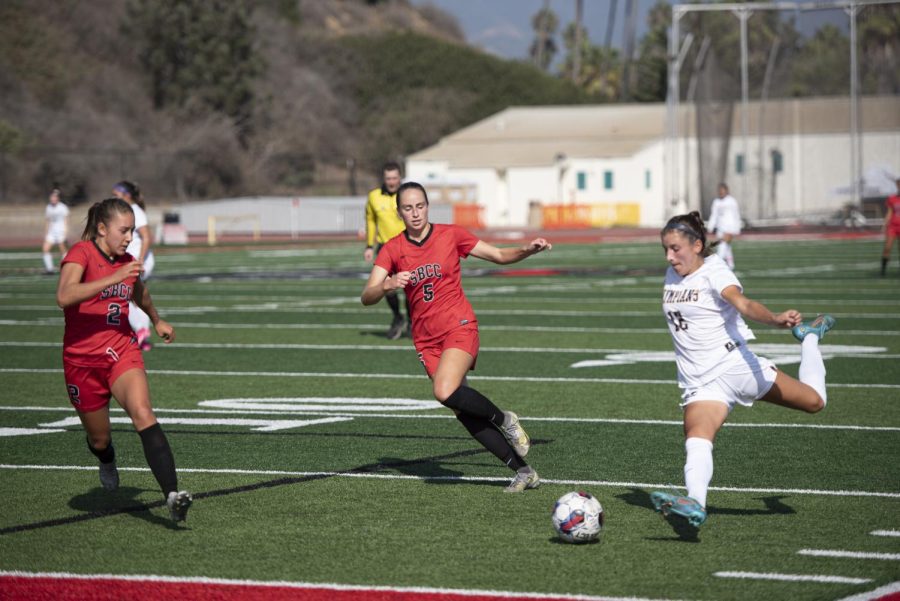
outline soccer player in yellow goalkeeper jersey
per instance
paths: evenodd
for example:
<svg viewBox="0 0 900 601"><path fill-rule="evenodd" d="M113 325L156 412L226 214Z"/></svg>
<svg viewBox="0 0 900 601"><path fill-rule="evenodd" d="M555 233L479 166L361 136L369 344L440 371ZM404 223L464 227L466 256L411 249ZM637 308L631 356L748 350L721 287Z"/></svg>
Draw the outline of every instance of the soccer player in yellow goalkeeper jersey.
<svg viewBox="0 0 900 601"><path fill-rule="evenodd" d="M366 206L366 248L364 252L364 259L371 264L382 246L389 240L405 230L405 226L397 211L396 195L402 180L400 165L394 162L388 162L382 168L382 186L369 191ZM409 309L408 300L406 306L407 317L405 321L400 311L398 295L395 290L384 296L393 314L392 322L387 334L388 339L396 340L409 331Z"/></svg>

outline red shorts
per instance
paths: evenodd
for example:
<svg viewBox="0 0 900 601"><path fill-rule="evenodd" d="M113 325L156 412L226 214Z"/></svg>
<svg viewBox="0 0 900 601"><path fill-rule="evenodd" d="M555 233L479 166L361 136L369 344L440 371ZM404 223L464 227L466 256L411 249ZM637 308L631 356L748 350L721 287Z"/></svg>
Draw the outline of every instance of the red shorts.
<svg viewBox="0 0 900 601"><path fill-rule="evenodd" d="M131 369L144 369L143 354L136 345L129 345L124 354L116 359L111 356L109 364L100 366L82 366L65 363L64 368L65 380L70 402L77 411L86 413L96 411L107 406L111 397L111 386L122 374Z"/></svg>
<svg viewBox="0 0 900 601"><path fill-rule="evenodd" d="M419 359L423 365L429 377L433 377L437 369L442 353L449 348L456 348L464 351L472 356L474 360L470 369L474 370L479 348L479 337L477 324L468 323L452 330L441 340L425 346L416 346Z"/></svg>
<svg viewBox="0 0 900 601"><path fill-rule="evenodd" d="M886 232L886 236L890 238L895 238L900 237L900 224L895 224L892 222L887 225Z"/></svg>

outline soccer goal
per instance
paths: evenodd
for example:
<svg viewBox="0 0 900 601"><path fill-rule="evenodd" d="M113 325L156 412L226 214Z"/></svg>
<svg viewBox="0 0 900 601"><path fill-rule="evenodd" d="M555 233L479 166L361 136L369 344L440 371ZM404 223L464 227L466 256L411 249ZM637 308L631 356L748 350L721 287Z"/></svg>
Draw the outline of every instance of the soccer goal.
<svg viewBox="0 0 900 601"><path fill-rule="evenodd" d="M835 215L851 206L873 213L880 211L879 201L894 189L893 180L900 175L900 107L897 29L898 0L844 0L827 2L763 2L700 4L673 4L669 51L669 91L667 101L666 185L670 214L699 209L705 217L720 182L726 182L750 223Z"/></svg>
<svg viewBox="0 0 900 601"><path fill-rule="evenodd" d="M239 214L235 215L209 215L207 219L207 239L208 245L215 246L223 235L242 236L252 235L253 241L259 241L261 237L261 224L259 214Z"/></svg>

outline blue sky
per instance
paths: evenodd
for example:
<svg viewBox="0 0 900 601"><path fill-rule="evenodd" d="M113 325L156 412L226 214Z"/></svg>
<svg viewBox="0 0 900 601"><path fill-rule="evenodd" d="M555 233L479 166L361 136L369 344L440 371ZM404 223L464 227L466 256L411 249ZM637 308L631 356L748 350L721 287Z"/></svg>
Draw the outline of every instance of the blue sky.
<svg viewBox="0 0 900 601"><path fill-rule="evenodd" d="M533 39L532 18L543 6L543 0L411 0L412 4L418 6L431 4L456 17L465 33L469 43L501 57L511 59L527 59L528 49ZM606 29L610 0L585 0L584 5L584 24L594 44L602 44ZM566 25L574 21L575 13L575 0L551 0L550 6L560 19L559 34ZM613 45L621 48L624 19L625 0L618 0ZM656 0L638 0L638 40L646 31L646 14ZM557 41L561 46L561 40L558 34Z"/></svg>
<svg viewBox="0 0 900 601"><path fill-rule="evenodd" d="M466 36L469 43L502 58L523 60L528 58L528 49L534 37L530 19L543 7L543 0L409 0L415 6L431 4L456 17ZM611 0L584 0L584 24L594 44L603 44ZM847 17L840 8L831 10L806 12L798 20L800 31L807 35L827 21L847 30ZM559 59L562 49L560 33L569 23L574 21L576 0L551 0L550 6L560 19L557 41L560 47ZM657 0L637 0L637 42L647 32L646 20L648 12ZM616 17L612 43L615 47L622 48L626 0L618 0ZM786 11L782 14L786 17L794 15Z"/></svg>

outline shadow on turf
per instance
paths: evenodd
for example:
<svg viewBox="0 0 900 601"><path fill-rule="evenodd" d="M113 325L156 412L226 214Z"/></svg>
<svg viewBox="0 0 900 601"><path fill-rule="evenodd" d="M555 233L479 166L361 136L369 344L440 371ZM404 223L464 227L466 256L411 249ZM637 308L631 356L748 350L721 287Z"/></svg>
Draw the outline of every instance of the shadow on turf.
<svg viewBox="0 0 900 601"><path fill-rule="evenodd" d="M417 465L428 466L424 469L438 482L473 484L500 485L489 481L460 481L456 479L461 475L439 466L441 461L474 456L488 453L485 449L476 448L416 459L408 460L385 458L380 461L332 473L284 477L250 484L193 493L194 502L204 499L296 484L335 477L346 474L375 473L388 469L410 471L404 472L423 477L418 473L414 473L413 467ZM166 505L164 500L145 504L133 499L143 490L130 487L121 487L114 493L109 493L98 487L87 493L77 495L70 500L70 507L88 513L41 521L21 524L0 529L0 535L4 535L104 518L124 513L140 514L145 513L150 521L162 523L170 529L182 529L170 521L152 515L148 510ZM533 440L531 444L541 444L552 441ZM121 501L134 501L135 505L123 505ZM434 472L442 470L439 474Z"/></svg>
<svg viewBox="0 0 900 601"><path fill-rule="evenodd" d="M144 520L152 524L164 526L170 529L177 530L182 529L166 516L153 513L150 509L166 505L163 500L147 504L140 502L136 497L148 491L134 487L120 486L116 491L110 492L98 487L79 495L73 496L68 503L70 508L90 514L104 513L113 514L127 513L134 517Z"/></svg>
<svg viewBox="0 0 900 601"><path fill-rule="evenodd" d="M708 506L708 515L733 515L740 516L763 515L788 515L796 513L793 508L782 502L783 496L754 497L764 503L766 509L742 509ZM700 542L698 528L691 525L681 516L673 513L663 518L672 528L676 537L648 537L649 540L688 542L695 543ZM629 493L621 494L616 497L633 506L642 507L654 512L656 511L650 498L649 492L636 488L631 488Z"/></svg>

